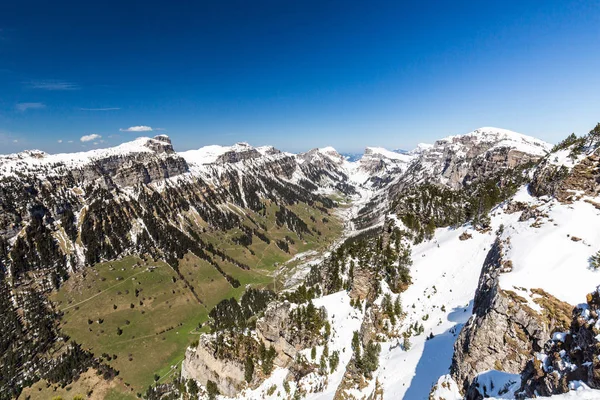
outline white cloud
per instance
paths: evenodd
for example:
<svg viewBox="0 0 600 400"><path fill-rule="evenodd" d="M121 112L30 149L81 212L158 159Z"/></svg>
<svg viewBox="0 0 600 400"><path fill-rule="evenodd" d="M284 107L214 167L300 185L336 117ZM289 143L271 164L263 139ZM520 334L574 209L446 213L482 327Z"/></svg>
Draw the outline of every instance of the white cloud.
<svg viewBox="0 0 600 400"><path fill-rule="evenodd" d="M149 126L133 126L125 129L121 128L120 131L125 132L140 132L153 131L153 129Z"/></svg>
<svg viewBox="0 0 600 400"><path fill-rule="evenodd" d="M76 84L71 82L52 80L48 80L44 81L33 81L28 83L29 88L37 89L53 91L70 90L78 90L79 86Z"/></svg>
<svg viewBox="0 0 600 400"><path fill-rule="evenodd" d="M97 134L92 134L88 135L85 135L80 138L80 141L83 142L88 142L96 140L101 138L101 135Z"/></svg>
<svg viewBox="0 0 600 400"><path fill-rule="evenodd" d="M23 112L24 112L30 109L42 109L46 107L43 103L33 102L27 102L25 103L17 103L15 107L18 111Z"/></svg>
<svg viewBox="0 0 600 400"><path fill-rule="evenodd" d="M69 140L68 143L73 143L73 140Z"/></svg>
<svg viewBox="0 0 600 400"><path fill-rule="evenodd" d="M18 143L18 141L19 140L15 139L14 138L13 143Z"/></svg>
<svg viewBox="0 0 600 400"><path fill-rule="evenodd" d="M56 142L61 143L64 141L61 139L60 139Z"/></svg>

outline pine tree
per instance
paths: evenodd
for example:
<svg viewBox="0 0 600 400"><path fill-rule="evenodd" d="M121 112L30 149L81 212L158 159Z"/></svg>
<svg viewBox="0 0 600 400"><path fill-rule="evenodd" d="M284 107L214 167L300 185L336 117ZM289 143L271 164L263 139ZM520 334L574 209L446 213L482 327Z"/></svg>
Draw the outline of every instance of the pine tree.
<svg viewBox="0 0 600 400"><path fill-rule="evenodd" d="M588 135L590 142L591 145L594 146L600 142L600 123L598 123L589 133Z"/></svg>
<svg viewBox="0 0 600 400"><path fill-rule="evenodd" d="M245 380L249 383L252 381L254 373L254 363L252 357L253 356L248 355L245 362Z"/></svg>
<svg viewBox="0 0 600 400"><path fill-rule="evenodd" d="M332 353L330 358L329 359L330 372L332 373L337 369L339 362L339 350L338 352L337 350Z"/></svg>
<svg viewBox="0 0 600 400"><path fill-rule="evenodd" d="M352 340L351 344L357 364L361 363L360 362L361 356L361 347L360 343L359 332L358 331L354 331Z"/></svg>
<svg viewBox="0 0 600 400"><path fill-rule="evenodd" d="M206 388L209 400L215 400L217 395L221 394L220 393L216 384L216 383L209 379L206 385Z"/></svg>
<svg viewBox="0 0 600 400"><path fill-rule="evenodd" d="M600 249L598 252L590 257L590 265L596 270L600 269Z"/></svg>
<svg viewBox="0 0 600 400"><path fill-rule="evenodd" d="M191 398L197 398L197 393L198 395L199 390L198 386L195 380L191 379L188 379L187 384L187 391L191 396Z"/></svg>

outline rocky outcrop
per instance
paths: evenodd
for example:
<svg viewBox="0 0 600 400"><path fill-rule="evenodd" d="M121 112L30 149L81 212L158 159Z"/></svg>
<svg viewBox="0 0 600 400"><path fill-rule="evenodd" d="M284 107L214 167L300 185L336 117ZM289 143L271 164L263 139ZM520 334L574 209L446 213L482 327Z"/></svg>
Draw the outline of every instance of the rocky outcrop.
<svg viewBox="0 0 600 400"><path fill-rule="evenodd" d="M246 383L244 362L249 355L258 363L261 345L268 349L273 348L276 352L273 364L282 367L289 367L292 375L309 373L303 370L303 366L294 362L299 351L321 344L323 340L320 330L312 331L304 323L299 323L298 317L306 321L325 320L326 314L324 307L319 309L309 306L298 306L286 301L273 301L267 306L262 317L257 320L255 329L251 334L222 331L216 334L201 335L198 345L187 349L182 368L182 378L193 379L205 385L209 380L215 382L221 393L227 396L233 396L246 386L255 387L267 377L258 368L258 364L251 382ZM293 313L301 308L301 313Z"/></svg>
<svg viewBox="0 0 600 400"><path fill-rule="evenodd" d="M587 295L587 303L573 309L571 325L567 331L554 333L552 339L546 342L542 350L528 362L526 367L521 376L521 387L517 393L519 398L531 398L537 395L546 396L568 392L572 381L580 381L592 388L600 389L600 349L597 338L600 333L600 325L597 321L600 314L600 294L596 291Z"/></svg>
<svg viewBox="0 0 600 400"><path fill-rule="evenodd" d="M358 299L363 300L369 298L372 300L372 298L375 292L374 288L379 283L374 280L375 273L369 266L365 265L357 265L354 270L353 278L351 284L350 297L354 299Z"/></svg>
<svg viewBox="0 0 600 400"><path fill-rule="evenodd" d="M528 295L540 310L535 312L530 306L528 300L511 290L503 290L499 285L499 275L513 269L510 260L503 260L503 246L509 243L509 238L502 241L498 237L485 259L474 301L473 315L463 328L455 344L451 370L451 375L465 395L465 399L482 399L477 377L481 373L492 369L518 375L528 367L536 353L541 351L554 332L568 329L572 306L539 289L531 289Z"/></svg>
<svg viewBox="0 0 600 400"><path fill-rule="evenodd" d="M274 347L277 353L274 363L279 366L284 367L288 366L296 357L298 351L320 344L322 340L320 335L300 327L291 320L291 313L295 306L286 301L282 302L276 301L269 304L262 317L256 322L256 334L259 340ZM323 319L326 318L326 308L316 309Z"/></svg>
<svg viewBox="0 0 600 400"><path fill-rule="evenodd" d="M498 283L498 278L502 268L502 242L498 239L489 251L484 263L474 301L473 315L463 328L455 344L451 370L452 377L466 393L466 398L478 398L480 392L470 387L477 374L484 371L494 369L512 373L520 373L535 351L539 350L545 341L549 339L549 333L540 316L524 302L511 292L501 290Z"/></svg>
<svg viewBox="0 0 600 400"><path fill-rule="evenodd" d="M214 341L212 336L202 335L197 347L188 347L182 366L181 375L183 379L193 379L204 385L210 380L216 383L219 390L223 395L229 396L233 396L246 385L244 373L244 365L234 358L219 358L215 357Z"/></svg>
<svg viewBox="0 0 600 400"><path fill-rule="evenodd" d="M289 326L289 315L292 305L288 302L274 302L269 305L265 311L265 316L257 321L256 328L256 332L259 339L266 343L270 343L277 351L277 356L274 363L279 366L285 366L295 358L298 350L294 344L294 338L285 334Z"/></svg>
<svg viewBox="0 0 600 400"><path fill-rule="evenodd" d="M547 195L556 197L559 201L566 202L570 202L582 194L592 196L596 196L600 191L600 148L599 148L580 161L571 168L553 162L553 154L548 155L540 164L536 170L532 181L529 187L532 194L536 196L540 196Z"/></svg>

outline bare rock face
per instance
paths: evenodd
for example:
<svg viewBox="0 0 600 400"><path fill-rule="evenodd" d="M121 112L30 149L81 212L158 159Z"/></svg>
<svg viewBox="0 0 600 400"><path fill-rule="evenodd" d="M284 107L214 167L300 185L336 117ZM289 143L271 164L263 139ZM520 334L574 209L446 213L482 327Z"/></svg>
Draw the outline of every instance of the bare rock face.
<svg viewBox="0 0 600 400"><path fill-rule="evenodd" d="M264 316L257 321L256 326L256 332L258 339L262 341L268 346L269 344L274 347L277 352L277 356L274 361L275 365L286 367L295 359L298 351L317 345L321 339L320 337L304 330L298 330L290 320L290 315L292 308L292 304L286 301L282 302L271 302L265 311ZM321 308L320 311L324 317L326 314L325 308Z"/></svg>
<svg viewBox="0 0 600 400"><path fill-rule="evenodd" d="M172 156L160 158L143 153L138 153L126 156L115 156L95 161L81 169L73 172L73 176L84 184L95 183L102 187L111 188L115 186L126 187L134 186L141 183L146 184L159 180L164 179L182 174L188 171L188 166L183 158L176 156Z"/></svg>
<svg viewBox="0 0 600 400"><path fill-rule="evenodd" d="M502 266L502 244L498 239L490 250L484 264L474 302L473 316L463 328L455 344L451 372L453 378L466 393L466 398L477 398L479 392L470 386L479 372L494 369L512 373L520 373L535 351L539 350L545 341L549 339L549 333L540 316L510 292L503 291L499 288L498 279Z"/></svg>
<svg viewBox="0 0 600 400"><path fill-rule="evenodd" d="M366 266L361 266L359 265L355 267L354 274L352 281L350 295L351 298L363 300L367 298L373 291L374 282L373 281L373 272Z"/></svg>
<svg viewBox="0 0 600 400"><path fill-rule="evenodd" d="M204 385L210 380L216 383L219 390L224 396L233 396L245 386L244 365L234 359L221 359L214 357L214 353L213 344L209 336L201 335L199 345L195 348L189 347L186 351L185 358L183 362L181 376L185 379L193 379Z"/></svg>
<svg viewBox="0 0 600 400"><path fill-rule="evenodd" d="M260 152L253 148L247 143L238 143L234 146L236 150L229 151L225 153L218 157L217 162L220 163L236 163L242 161L249 160L262 157L261 156Z"/></svg>
<svg viewBox="0 0 600 400"><path fill-rule="evenodd" d="M291 303L287 302L274 302L269 305L265 312L265 316L257 321L256 328L257 335L263 342L271 344L277 352L277 356L274 363L279 366L286 366L291 361L295 359L298 350L293 343L293 338L286 338L285 330L288 328L288 320L291 307Z"/></svg>

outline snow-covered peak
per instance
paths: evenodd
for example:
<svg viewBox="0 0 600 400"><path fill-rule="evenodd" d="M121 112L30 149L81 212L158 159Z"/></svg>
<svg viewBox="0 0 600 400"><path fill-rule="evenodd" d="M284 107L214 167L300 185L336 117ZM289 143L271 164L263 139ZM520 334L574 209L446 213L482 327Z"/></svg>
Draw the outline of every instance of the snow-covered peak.
<svg viewBox="0 0 600 400"><path fill-rule="evenodd" d="M346 161L344 157L334 148L330 146L320 148L316 148L312 149L305 153L298 154L298 158L303 161L314 162L332 162L338 165L342 165Z"/></svg>
<svg viewBox="0 0 600 400"><path fill-rule="evenodd" d="M416 148L408 152L408 154L414 155L418 155L432 148L433 146L433 144L425 143L420 143L418 144L417 144Z"/></svg>
<svg viewBox="0 0 600 400"><path fill-rule="evenodd" d="M239 142L231 146L213 145L205 146L195 150L191 150L177 153L182 157L190 164L202 165L206 165L218 163L233 163L248 159L258 158L262 156L268 157L283 154L282 152L272 146L268 146L254 147L245 142Z"/></svg>
<svg viewBox="0 0 600 400"><path fill-rule="evenodd" d="M386 158L392 160L397 160L405 162L411 161L412 157L405 153L400 153L388 150L382 147L367 147L364 152L363 157L369 157Z"/></svg>
<svg viewBox="0 0 600 400"><path fill-rule="evenodd" d="M465 134L450 136L436 141L433 145L420 144L417 148L410 153L414 158L401 181L402 188L422 182L440 183L455 189L459 188L475 179L488 177L503 170L510 169L523 164L540 159L551 149L551 145L541 140L505 129L486 127Z"/></svg>
<svg viewBox="0 0 600 400"><path fill-rule="evenodd" d="M317 149L319 153L324 155L328 157L337 162L342 161L343 161L344 157L334 148L330 146L326 146L328 147L319 148Z"/></svg>
<svg viewBox="0 0 600 400"><path fill-rule="evenodd" d="M490 149L494 148L508 147L518 151L534 155L543 156L551 149L552 145L536 138L505 129L490 127L482 127L466 134L450 136L436 141L432 148L451 146L459 146L467 144L479 145L490 144Z"/></svg>
<svg viewBox="0 0 600 400"><path fill-rule="evenodd" d="M4 155L0 155L0 175L4 176L11 175L17 172L26 172L51 173L56 169L61 167L68 168L80 168L95 161L115 157L122 157L134 154L143 153L168 154L174 153L170 141L167 135L161 135L155 138L141 137L129 142L123 143L117 146L103 149L96 149L84 152L68 153L50 154L37 150L30 150L15 154Z"/></svg>

